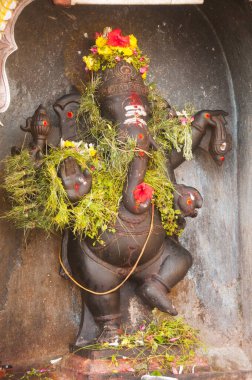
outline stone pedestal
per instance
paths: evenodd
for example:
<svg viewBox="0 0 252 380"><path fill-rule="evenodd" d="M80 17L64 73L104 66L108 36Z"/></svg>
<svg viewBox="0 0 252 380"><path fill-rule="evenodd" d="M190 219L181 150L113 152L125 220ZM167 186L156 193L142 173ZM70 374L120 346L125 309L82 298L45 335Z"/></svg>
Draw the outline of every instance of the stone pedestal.
<svg viewBox="0 0 252 380"><path fill-rule="evenodd" d="M147 374L158 369L157 364L153 361L148 371L142 371L142 374L138 374L135 369L138 368L135 361L133 365L133 360L123 355L117 357L117 359L113 361L111 357L115 352L114 350L106 350L98 351L86 350L79 355L70 355L62 360L56 371L51 373L50 376L55 380L108 380L112 379L123 380L131 380L135 379L148 380L197 380L252 380L252 371L219 372L211 371L209 367L205 366L194 368L194 373L178 375L175 375L167 372L161 376L151 376Z"/></svg>
<svg viewBox="0 0 252 380"><path fill-rule="evenodd" d="M136 359L141 351L141 346L137 349L130 349L117 351L112 349L97 350L81 349L77 352L64 358L59 365L53 375L54 380L67 380L71 379L86 380L119 379L139 379L145 374L160 370L160 366L156 358L149 360L148 369L145 361ZM195 367L191 369L199 375L199 373L209 371L210 367L206 365L202 365L201 367ZM162 373L166 372L165 377L170 378L176 378L176 375L173 375L167 371L162 370Z"/></svg>

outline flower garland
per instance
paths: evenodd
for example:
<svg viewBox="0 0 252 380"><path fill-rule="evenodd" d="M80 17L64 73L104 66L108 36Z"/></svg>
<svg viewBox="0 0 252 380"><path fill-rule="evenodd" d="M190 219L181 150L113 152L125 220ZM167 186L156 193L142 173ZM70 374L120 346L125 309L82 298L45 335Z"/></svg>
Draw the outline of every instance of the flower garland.
<svg viewBox="0 0 252 380"><path fill-rule="evenodd" d="M137 44L137 39L133 34L123 37L121 29L113 29L107 26L102 33L96 33L96 38L95 45L90 50L91 54L83 57L83 61L85 62L87 71L93 71L104 70L107 68L112 68L119 62L123 60L133 65L135 69L141 73L143 79L146 79L146 77L149 65L149 59L143 55Z"/></svg>

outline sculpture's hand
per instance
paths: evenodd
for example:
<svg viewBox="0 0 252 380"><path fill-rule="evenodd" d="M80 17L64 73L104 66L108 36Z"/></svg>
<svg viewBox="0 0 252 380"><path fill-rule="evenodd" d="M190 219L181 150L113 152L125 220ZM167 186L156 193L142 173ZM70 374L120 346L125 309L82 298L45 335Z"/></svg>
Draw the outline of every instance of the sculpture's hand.
<svg viewBox="0 0 252 380"><path fill-rule="evenodd" d="M220 165L223 163L225 154L231 149L231 143L232 139L230 134L227 131L225 126L227 123L224 117L228 115L224 110L201 110L194 115L193 120L191 124L192 128L192 151L194 152L204 139L207 141L208 146L203 148L210 153L217 164ZM185 161L185 159L182 152L177 152L174 148L170 155L170 164L172 169L176 169L179 165ZM206 133L208 129L211 133ZM211 142L209 140L211 136ZM206 143L203 144L206 146Z"/></svg>
<svg viewBox="0 0 252 380"><path fill-rule="evenodd" d="M67 193L69 200L74 203L79 201L82 197L90 191L92 183L92 177L90 172L86 169L82 173L81 169L74 158L69 157L63 161L60 166L59 173L62 180L63 185Z"/></svg>
<svg viewBox="0 0 252 380"><path fill-rule="evenodd" d="M205 134L207 127L211 127L211 138L209 142L208 150L214 160L218 165L222 165L225 159L225 155L231 150L232 146L232 138L225 127L227 123L224 117L229 114L222 110L203 110L198 112L194 115L194 119L191 125L197 130L201 132L199 133ZM196 141L197 145L201 140L194 134L196 137L194 142L193 140L193 149Z"/></svg>
<svg viewBox="0 0 252 380"><path fill-rule="evenodd" d="M225 116L229 115L228 114L228 113L222 110L201 110L194 115L194 119L192 122L192 126L203 131L205 131L207 127L211 127L215 128L216 126L216 118L217 118L221 117L225 122Z"/></svg>
<svg viewBox="0 0 252 380"><path fill-rule="evenodd" d="M187 186L180 184L176 184L175 187L174 198L175 208L180 210L183 217L196 217L198 213L197 209L202 207L203 201L203 199L201 195L198 191L198 190L192 187Z"/></svg>

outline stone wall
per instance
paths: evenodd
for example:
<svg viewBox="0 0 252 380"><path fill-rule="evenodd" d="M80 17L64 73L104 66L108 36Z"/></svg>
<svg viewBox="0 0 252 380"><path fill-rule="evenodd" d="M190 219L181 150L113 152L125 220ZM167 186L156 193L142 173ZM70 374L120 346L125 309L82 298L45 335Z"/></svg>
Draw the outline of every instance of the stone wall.
<svg viewBox="0 0 252 380"><path fill-rule="evenodd" d="M241 368L248 368L249 364L242 348L251 357L249 343L252 337L252 302L250 292L252 268L251 241L249 226L251 219L251 179L251 166L249 162L251 158L251 65L251 13L240 1L230 0L228 6L224 0L206 0L204 6L183 6L179 7L157 6L77 6L67 10L54 7L48 0L36 0L24 9L16 24L15 37L19 50L8 58L7 69L11 93L11 105L5 113L0 115L0 120L3 124L0 130L1 159L8 154L12 145L22 145L25 134L18 129L42 102L47 107L54 125L51 141L56 143L58 138L57 119L52 108L54 101L63 94L72 83L77 83L82 74L81 56L86 52L95 31L100 31L106 26L120 27L126 34L133 33L138 37L140 46L151 59L150 80L156 82L161 92L171 104L181 108L187 103L193 104L196 109L223 109L229 112L228 122L233 138L233 151L228 155L224 165L220 169L204 151L198 151L193 162L186 162L176 171L178 182L196 187L204 197L204 205L197 219L189 221L182 239L183 245L193 253L194 264L188 275L172 292L173 299L180 313L193 325L199 329L207 344L214 347L214 352L223 357L229 352L229 358L236 352L236 358L232 359ZM26 238L8 222L1 220L0 245L0 263L1 267L0 290L0 361L17 364L38 362L41 358L51 358L65 353L77 332L80 318L80 299L78 290L58 275L58 255L60 244L60 236L46 236L42 231L34 231ZM124 292L129 303L122 303L130 320L136 324L145 312L129 286ZM3 212L7 205L4 200L1 205Z"/></svg>

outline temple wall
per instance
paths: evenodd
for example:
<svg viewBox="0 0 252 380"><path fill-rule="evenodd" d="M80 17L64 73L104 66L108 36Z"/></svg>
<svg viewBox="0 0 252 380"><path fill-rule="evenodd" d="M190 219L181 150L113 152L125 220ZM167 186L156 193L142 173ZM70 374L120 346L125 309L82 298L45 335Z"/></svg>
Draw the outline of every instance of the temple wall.
<svg viewBox="0 0 252 380"><path fill-rule="evenodd" d="M67 10L54 7L48 0L36 0L24 9L16 24L15 35L18 50L8 58L7 69L11 93L11 103L9 109L0 116L0 120L3 125L0 129L0 159L4 158L9 152L12 145L22 146L25 135L19 128L41 103L47 107L54 126L50 142L56 143L58 138L57 120L51 105L63 94L72 83L76 84L81 76L81 57L86 52L95 31L100 31L106 26L120 27L125 34L132 33L138 37L140 47L151 59L149 80L155 82L162 93L171 104L181 108L187 103L194 105L195 109L223 109L229 112L228 122L233 138L233 149L220 169L205 151L197 151L194 161L184 163L176 172L178 182L196 187L204 197L204 205L197 218L189 221L181 241L194 257L194 264L188 275L172 292L174 302L181 315L190 323L199 329L204 339L217 355L235 354L232 364L248 369L252 353L249 343L252 337L252 299L251 295L252 261L250 225L252 212L251 207L251 85L252 73L251 64L251 11L237 1L207 0L204 6L131 6L77 6ZM0 360L5 363L24 364L37 362L42 358L53 358L68 351L68 344L72 342L78 330L81 305L79 292L73 285L59 276L58 254L60 247L60 236L47 236L41 231L32 231L25 240L22 231L17 231L10 222L1 221L0 238ZM136 325L146 311L132 291L132 285L123 290L127 302L121 301L125 314ZM5 200L1 204L2 213L8 206Z"/></svg>

